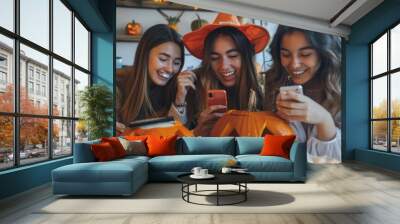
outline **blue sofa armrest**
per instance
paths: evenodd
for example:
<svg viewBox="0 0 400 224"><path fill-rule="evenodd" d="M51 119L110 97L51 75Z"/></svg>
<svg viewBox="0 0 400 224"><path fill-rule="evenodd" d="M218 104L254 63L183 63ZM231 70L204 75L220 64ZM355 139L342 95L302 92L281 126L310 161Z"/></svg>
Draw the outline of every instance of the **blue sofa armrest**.
<svg viewBox="0 0 400 224"><path fill-rule="evenodd" d="M73 163L78 163L95 162L96 160L91 150L91 145L100 143L100 140L93 140L95 141L91 141L79 143L75 143L74 148L73 159Z"/></svg>
<svg viewBox="0 0 400 224"><path fill-rule="evenodd" d="M292 146L290 152L290 159L293 163L294 168L293 172L293 176L295 181L305 181L306 179L307 166L306 149L306 144L295 141Z"/></svg>

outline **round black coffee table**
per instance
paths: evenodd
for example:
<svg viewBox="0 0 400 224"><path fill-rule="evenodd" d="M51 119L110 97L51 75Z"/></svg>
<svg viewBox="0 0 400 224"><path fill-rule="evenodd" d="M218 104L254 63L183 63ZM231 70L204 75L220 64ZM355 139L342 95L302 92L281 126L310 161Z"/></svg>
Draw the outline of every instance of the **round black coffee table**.
<svg viewBox="0 0 400 224"><path fill-rule="evenodd" d="M255 180L255 178L253 175L246 173L231 173L225 174L219 173L213 174L215 177L211 179L194 179L190 177L191 173L187 174L178 175L177 180L182 183L182 199L187 202L190 203L202 205L217 205L217 206L238 204L247 200L247 193L249 190L246 184ZM206 204L194 202L190 200L190 196L216 197L216 204ZM221 203L221 197L231 197L234 196L241 196L239 200L229 203ZM216 185L216 190L198 190L196 185ZM220 189L220 185L234 185L238 186L237 190L226 190ZM194 191L190 191L190 186L194 186L192 185L196 186ZM210 192L215 192L215 194L205 194Z"/></svg>

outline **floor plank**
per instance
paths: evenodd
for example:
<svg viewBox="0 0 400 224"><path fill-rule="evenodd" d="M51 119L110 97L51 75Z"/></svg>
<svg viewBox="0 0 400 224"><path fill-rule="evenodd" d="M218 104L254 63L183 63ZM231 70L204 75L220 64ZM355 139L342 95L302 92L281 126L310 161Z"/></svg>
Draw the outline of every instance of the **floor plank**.
<svg viewBox="0 0 400 224"><path fill-rule="evenodd" d="M0 223L31 224L61 224L72 223L91 224L95 223L120 224L203 224L219 224L223 223L236 224L259 224L266 223L270 224L291 223L317 224L322 223L332 224L336 223L363 224L376 223L395 224L400 223L400 174L354 162L347 162L339 165L310 165L308 173L308 183L314 183L322 186L350 203L357 203L363 206L361 213L353 214L241 214L37 214L33 212L47 203L54 201L57 197L52 195L50 185L45 185L4 200L0 201Z"/></svg>

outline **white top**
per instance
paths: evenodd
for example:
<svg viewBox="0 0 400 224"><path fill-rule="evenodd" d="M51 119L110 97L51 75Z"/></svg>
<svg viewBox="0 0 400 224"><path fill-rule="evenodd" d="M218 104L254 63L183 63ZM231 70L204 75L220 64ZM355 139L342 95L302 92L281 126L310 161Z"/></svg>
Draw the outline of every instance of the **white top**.
<svg viewBox="0 0 400 224"><path fill-rule="evenodd" d="M301 122L296 121L288 123L292 127L296 134L296 140L303 143L306 142L307 152L307 161L310 163L322 164L323 163L329 163L334 164L341 163L341 130L338 128L336 128L336 136L332 139L328 141L324 141L317 139L316 134L316 129L315 125L306 124L302 124Z"/></svg>

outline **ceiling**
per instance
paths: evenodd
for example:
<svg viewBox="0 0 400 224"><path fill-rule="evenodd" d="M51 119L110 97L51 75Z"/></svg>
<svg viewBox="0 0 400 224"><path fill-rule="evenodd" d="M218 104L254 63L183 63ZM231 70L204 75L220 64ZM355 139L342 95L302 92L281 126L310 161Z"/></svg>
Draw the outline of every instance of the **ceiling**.
<svg viewBox="0 0 400 224"><path fill-rule="evenodd" d="M351 33L351 26L363 16L384 1L382 0L169 0L172 2L194 6L210 10L230 13L246 17L260 19L275 23L307 29L320 32L338 35L346 38Z"/></svg>

